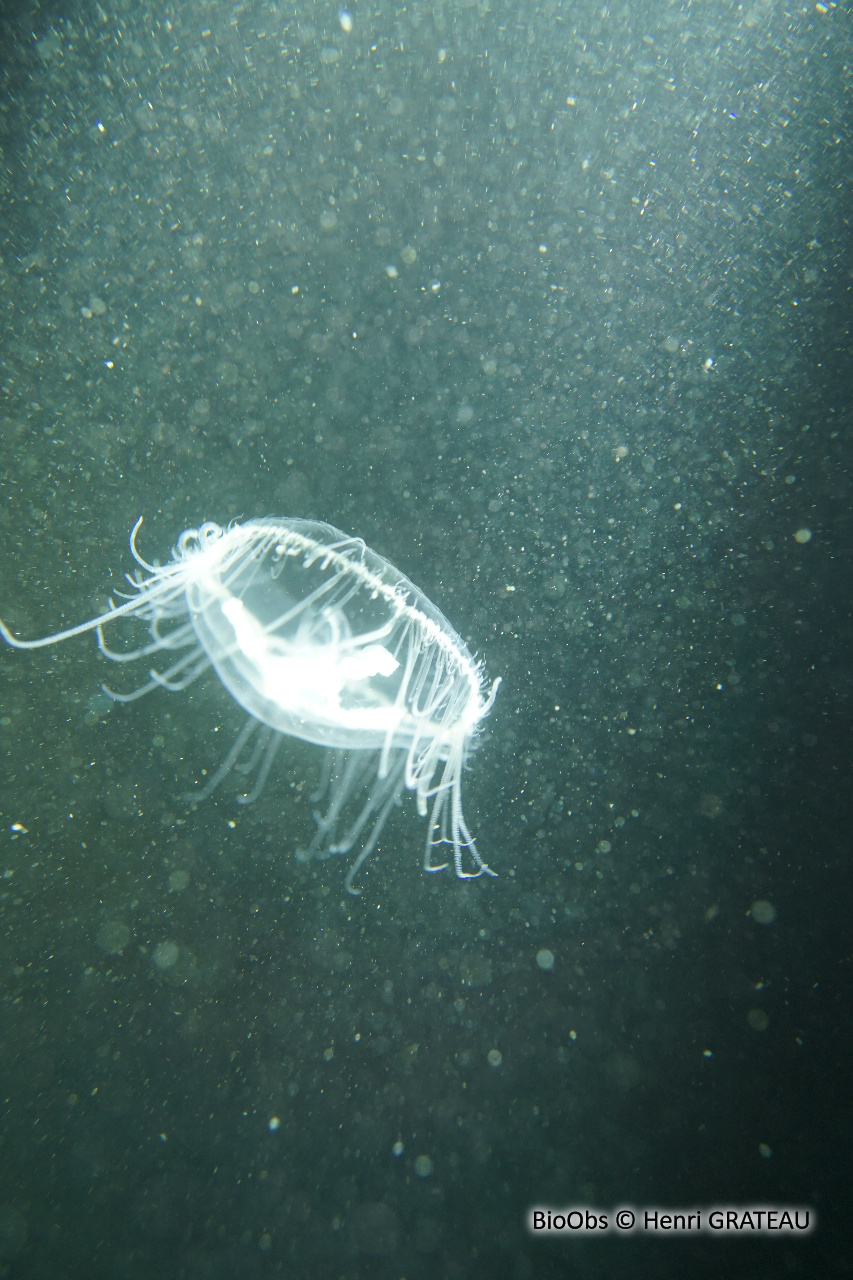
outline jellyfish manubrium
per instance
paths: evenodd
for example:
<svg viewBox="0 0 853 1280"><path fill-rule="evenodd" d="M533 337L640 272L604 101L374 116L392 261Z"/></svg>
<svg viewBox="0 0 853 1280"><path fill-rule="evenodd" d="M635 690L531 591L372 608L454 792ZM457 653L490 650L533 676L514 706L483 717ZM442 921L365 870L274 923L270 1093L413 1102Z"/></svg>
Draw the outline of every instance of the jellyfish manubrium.
<svg viewBox="0 0 853 1280"><path fill-rule="evenodd" d="M132 701L157 688L181 692L210 668L250 716L223 763L207 783L186 798L206 799L232 770L254 774L254 786L237 800L250 804L261 792L284 734L325 747L321 784L311 800L326 807L313 813L318 827L308 849L296 853L302 860L350 852L365 837L346 875L346 889L357 894L353 879L376 846L389 813L406 789L415 793L418 813L429 818L423 866L426 871L445 870L450 861L433 861L436 847L448 846L458 878L495 874L482 859L462 813L460 777L481 725L493 705L500 678L487 687L483 668L437 608L404 575L363 543L322 522L269 517L223 527L211 522L182 532L165 566L145 562L135 546L141 518L133 528L129 545L139 568L128 580L133 592L92 620L35 640L21 640L0 621L0 635L13 648L34 650L95 630L102 653L116 663L168 660L164 668L150 667L147 681L130 692L104 691L119 702ZM150 638L138 648L116 651L106 645L104 627L125 617L146 623Z"/></svg>

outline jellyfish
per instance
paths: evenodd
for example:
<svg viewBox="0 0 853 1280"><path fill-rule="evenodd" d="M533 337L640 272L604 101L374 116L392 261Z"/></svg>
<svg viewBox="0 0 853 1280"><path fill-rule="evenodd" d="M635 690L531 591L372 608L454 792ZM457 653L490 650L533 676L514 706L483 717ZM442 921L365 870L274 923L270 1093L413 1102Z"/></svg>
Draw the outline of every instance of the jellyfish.
<svg viewBox="0 0 853 1280"><path fill-rule="evenodd" d="M252 788L237 800L250 804L261 794L283 736L295 737L325 749L320 784L313 797L316 832L307 848L296 853L303 860L350 853L360 845L346 874L346 889L356 894L355 877L378 843L389 814L406 790L414 793L418 814L428 819L423 868L432 873L453 865L460 880L496 874L481 857L462 812L461 775L496 696L500 678L487 685L484 668L442 614L412 582L363 542L319 521L268 517L223 526L210 522L182 532L166 565L147 563L136 547L141 518L131 532L130 548L138 568L127 580L132 591L112 600L107 611L78 625L31 641L19 638L0 620L0 636L15 649L37 649L94 631L103 656L118 664L149 662L147 681L127 692L102 686L111 699L129 703L159 688L179 694L210 669L249 716L224 761L209 780L185 797L193 802L207 798L233 770L254 776ZM147 641L133 649L109 648L104 629L125 617L147 625Z"/></svg>

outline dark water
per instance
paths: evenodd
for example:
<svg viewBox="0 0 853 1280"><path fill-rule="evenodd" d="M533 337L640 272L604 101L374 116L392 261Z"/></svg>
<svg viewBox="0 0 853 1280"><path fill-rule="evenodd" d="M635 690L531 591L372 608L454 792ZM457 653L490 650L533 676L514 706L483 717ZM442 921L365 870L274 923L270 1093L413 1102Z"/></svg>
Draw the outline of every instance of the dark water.
<svg viewBox="0 0 853 1280"><path fill-rule="evenodd" d="M190 812L179 795L223 756L242 717L215 681L120 708L98 693L107 666L89 638L33 654L0 652L3 852L0 928L0 1273L23 1280L256 1277L389 1278L847 1275L850 1171L850 534L851 25L841 6L764 4L390 5L354 6L214 3L6 6L2 36L0 279L2 327L2 616L30 636L86 618L122 585L130 525L144 514L141 550L162 558L187 525L265 514L319 517L360 535L423 588L504 683L466 783L466 812L499 879L466 883L420 872L423 825L407 799L350 898L343 864L298 865L292 851L309 838L318 753L291 743L258 805L241 810L228 790ZM532 1238L524 1225L530 1205L695 1207L724 1203L810 1205L820 1224L808 1239L731 1235Z"/></svg>

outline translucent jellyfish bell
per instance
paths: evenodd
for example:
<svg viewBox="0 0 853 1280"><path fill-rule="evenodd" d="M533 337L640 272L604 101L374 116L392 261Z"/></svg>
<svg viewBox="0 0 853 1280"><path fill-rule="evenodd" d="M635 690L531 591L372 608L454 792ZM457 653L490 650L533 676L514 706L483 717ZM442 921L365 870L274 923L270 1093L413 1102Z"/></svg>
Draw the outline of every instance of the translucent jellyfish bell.
<svg viewBox="0 0 853 1280"><path fill-rule="evenodd" d="M222 527L210 522L180 535L170 563L158 567L143 560L136 550L137 523L131 536L131 551L144 572L129 580L135 595L85 623L35 641L20 640L0 621L0 635L15 648L38 648L96 629L101 652L117 663L170 656L166 669L150 668L148 682L127 694L106 690L117 701L132 701L159 686L182 691L210 667L250 717L219 771L188 799L205 799L232 769L257 775L253 789L239 800L248 804L260 794L283 734L327 748L321 785L313 801L326 800L326 812L314 812L318 831L302 858L349 852L368 833L346 877L347 888L377 843L390 810L406 788L415 792L419 814L430 817L423 868L435 872L449 864L432 862L432 850L440 843L452 847L456 874L463 879L493 873L480 857L461 810L461 773L480 726L493 704L499 679L487 690L482 668L444 617L410 581L362 543L321 522L270 518ZM123 616L146 622L151 640L138 649L117 652L107 647L102 628Z"/></svg>

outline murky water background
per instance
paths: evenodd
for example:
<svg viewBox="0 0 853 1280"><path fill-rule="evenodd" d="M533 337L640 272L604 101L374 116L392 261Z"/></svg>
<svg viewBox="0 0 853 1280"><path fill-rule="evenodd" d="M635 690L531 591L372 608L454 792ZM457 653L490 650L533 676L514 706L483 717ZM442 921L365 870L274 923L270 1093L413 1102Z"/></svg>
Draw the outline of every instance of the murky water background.
<svg viewBox="0 0 853 1280"><path fill-rule="evenodd" d="M4 18L0 188L2 617L26 636L89 617L122 584L130 526L143 514L142 553L162 559L185 526L269 513L322 518L361 536L422 587L504 683L466 782L466 812L498 881L421 874L422 827L407 798L351 899L340 863L299 866L292 851L310 838L319 753L289 742L259 803L241 809L228 788L192 812L179 796L223 757L243 717L216 682L118 707L98 690L114 672L85 638L39 654L0 652L3 850L0 913L0 1262L6 1276L100 1277L534 1277L685 1274L817 1275L842 1256L849 1009L850 398L849 394L850 20L836 5L473 5L360 6L196 3L29 6ZM812 1204L823 1224L809 1240L533 1240L524 1227L530 1204Z"/></svg>

